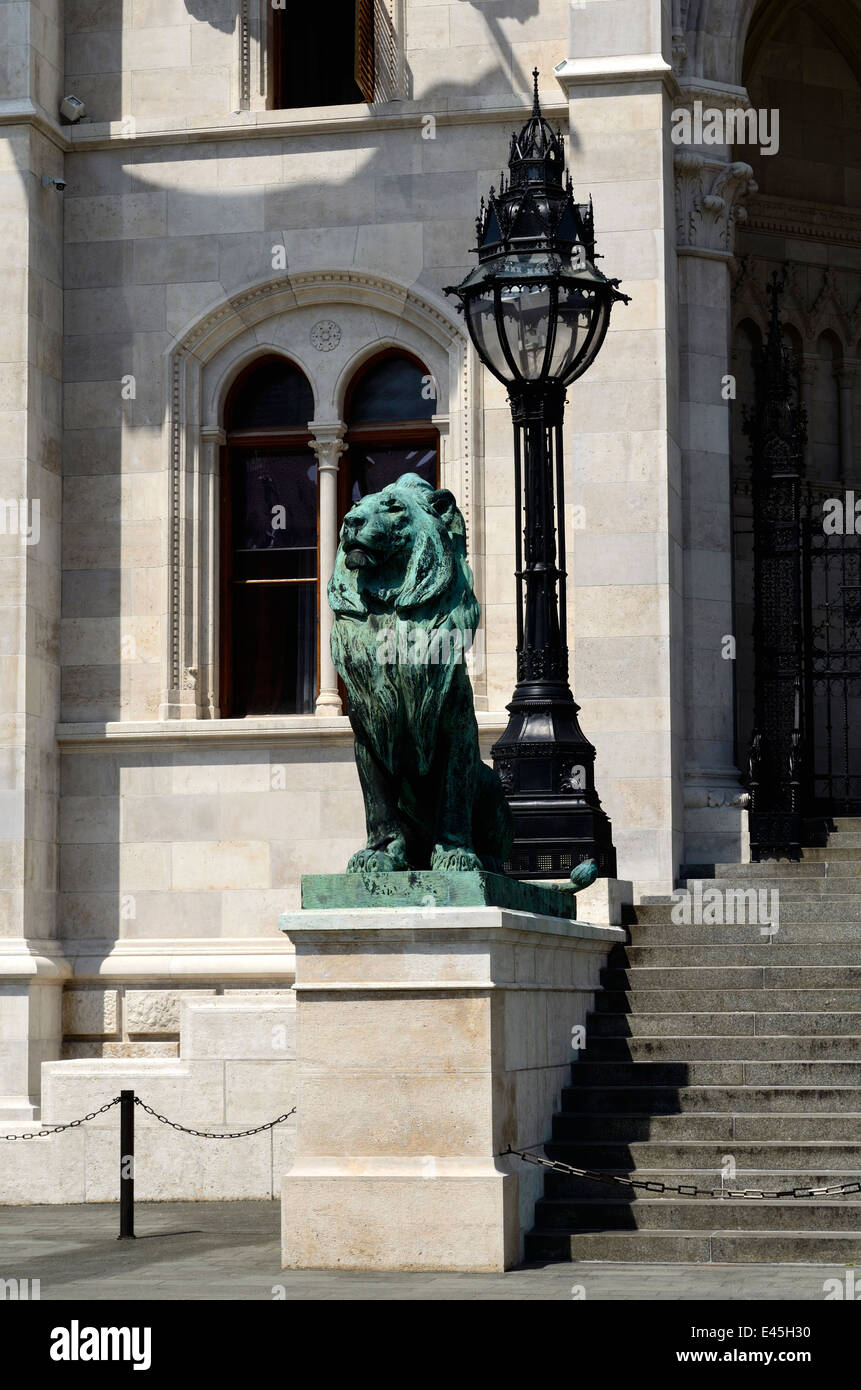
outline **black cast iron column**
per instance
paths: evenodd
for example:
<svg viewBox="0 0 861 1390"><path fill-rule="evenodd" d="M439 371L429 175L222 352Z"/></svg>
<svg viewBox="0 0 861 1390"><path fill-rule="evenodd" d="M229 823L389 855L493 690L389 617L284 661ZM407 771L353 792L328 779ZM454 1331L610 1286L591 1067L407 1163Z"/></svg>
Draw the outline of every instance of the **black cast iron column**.
<svg viewBox="0 0 861 1390"><path fill-rule="evenodd" d="M579 709L569 686L565 580L564 489L562 430L565 388L546 385L539 388L512 388L509 395L513 417L516 503L517 684L509 706L509 727L490 751L515 818L515 842L507 871L518 877L559 879L584 860L594 859L601 875L616 876L616 859L609 820L602 808L594 783L595 749L584 736L578 722Z"/></svg>

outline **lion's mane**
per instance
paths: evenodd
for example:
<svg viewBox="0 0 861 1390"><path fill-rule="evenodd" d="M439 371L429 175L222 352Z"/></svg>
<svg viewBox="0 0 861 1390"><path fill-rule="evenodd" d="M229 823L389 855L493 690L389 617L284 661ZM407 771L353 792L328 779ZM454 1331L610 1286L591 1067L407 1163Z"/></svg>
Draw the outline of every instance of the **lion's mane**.
<svg viewBox="0 0 861 1390"><path fill-rule="evenodd" d="M403 572L398 583L369 603L364 571L346 567L343 532L327 597L335 616L331 646L334 663L346 686L354 727L388 771L395 774L405 755L402 741L405 730L417 772L427 773L433 760L440 717L464 655L457 659L459 643L445 637L446 631L471 638L477 628L480 611L466 554L464 521L451 493L435 490L416 474L407 474L376 495L382 517L384 498L394 493L409 512L409 540L403 552ZM447 659L427 662L404 659L403 630L420 629ZM382 648L398 653L393 661L380 661Z"/></svg>

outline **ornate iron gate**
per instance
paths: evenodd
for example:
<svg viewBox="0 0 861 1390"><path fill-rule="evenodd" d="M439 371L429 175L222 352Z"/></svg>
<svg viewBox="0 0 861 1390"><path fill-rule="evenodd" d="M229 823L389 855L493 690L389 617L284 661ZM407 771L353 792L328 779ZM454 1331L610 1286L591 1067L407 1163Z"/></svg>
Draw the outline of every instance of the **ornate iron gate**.
<svg viewBox="0 0 861 1390"><path fill-rule="evenodd" d="M805 592L805 701L808 712L807 754L811 764L809 781L810 813L829 816L861 814L861 535L855 532L855 494L841 485L808 483L805 487L803 525Z"/></svg>
<svg viewBox="0 0 861 1390"><path fill-rule="evenodd" d="M812 483L805 478L806 416L800 403L797 366L783 341L779 318L780 282L776 273L769 287L771 310L768 338L756 361L756 398L744 426L751 443L755 602L754 606L755 712L749 764L751 858L800 857L802 845L823 844L833 816L861 813L861 534L856 533L855 496L840 483Z"/></svg>

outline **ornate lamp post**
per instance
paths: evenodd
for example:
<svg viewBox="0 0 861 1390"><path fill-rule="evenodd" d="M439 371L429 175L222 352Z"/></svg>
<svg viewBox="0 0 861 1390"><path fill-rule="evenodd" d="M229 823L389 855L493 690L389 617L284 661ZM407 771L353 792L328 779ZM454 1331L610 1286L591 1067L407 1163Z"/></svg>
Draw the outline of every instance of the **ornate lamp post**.
<svg viewBox="0 0 861 1390"><path fill-rule="evenodd" d="M563 139L540 114L537 69L532 116L511 144L508 178L482 202L477 227L479 265L457 286L446 289L460 299L470 337L483 363L507 388L513 417L516 507L517 677L507 729L491 752L515 815L516 836L508 871L521 878L563 878L580 862L594 858L602 875L616 874L610 823L594 788L595 750L582 733L568 677L565 581L564 494L562 426L567 386L587 370L603 344L613 303L627 298L595 266L592 207L575 203L570 176L566 176Z"/></svg>

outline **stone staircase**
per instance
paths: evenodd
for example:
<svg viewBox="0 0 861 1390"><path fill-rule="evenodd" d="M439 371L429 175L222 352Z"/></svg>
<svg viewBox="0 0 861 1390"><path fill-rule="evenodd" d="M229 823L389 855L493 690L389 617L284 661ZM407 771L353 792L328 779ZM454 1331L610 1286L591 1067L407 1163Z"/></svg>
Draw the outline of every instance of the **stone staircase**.
<svg viewBox="0 0 861 1390"><path fill-rule="evenodd" d="M613 947L587 1028L587 1047L572 1069L572 1085L564 1089L546 1155L577 1166L659 1181L726 1190L829 1186L861 1179L861 819L842 819L825 848L808 850L801 862L689 867L683 885L696 893L698 875L703 890L779 889L779 929L769 940L756 922L733 925L678 925L671 919L672 899L651 899L636 908L628 946ZM861 1262L861 1194L776 1201L644 1194L548 1171L533 1230L527 1237L526 1258L648 1262Z"/></svg>

